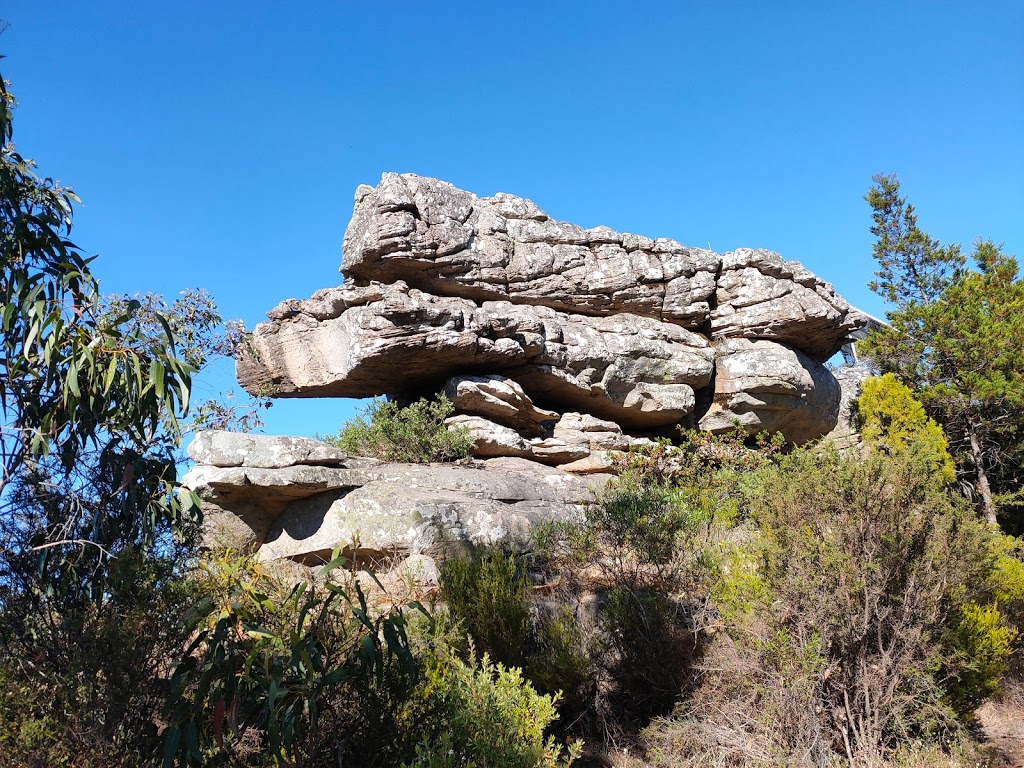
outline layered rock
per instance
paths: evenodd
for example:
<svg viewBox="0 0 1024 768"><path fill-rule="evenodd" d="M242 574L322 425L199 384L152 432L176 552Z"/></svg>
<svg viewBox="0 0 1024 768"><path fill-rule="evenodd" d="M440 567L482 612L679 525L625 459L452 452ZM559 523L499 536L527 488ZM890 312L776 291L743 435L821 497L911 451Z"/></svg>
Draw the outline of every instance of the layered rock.
<svg viewBox="0 0 1024 768"><path fill-rule="evenodd" d="M467 372L499 371L549 403L570 405L635 428L675 424L694 410L695 391L710 384L714 355L707 338L678 326L630 314L600 317L559 313L547 307L518 306L506 301L486 301L479 305L469 299L430 295L401 283L339 288L319 292L309 301L289 301L270 312L272 322L259 325L253 333L247 354L238 359L237 378L248 391L270 391L277 397L313 396L356 397L441 388L450 376Z"/></svg>
<svg viewBox="0 0 1024 768"><path fill-rule="evenodd" d="M376 188L363 186L357 189L355 211L344 238L342 271L347 280L389 282L403 280L414 287L437 294L549 307L573 313L600 315L627 313L668 320L693 329L708 319L719 259L712 251L682 246L673 240L618 233L604 226L588 229L551 219L531 201L503 193L484 199L437 179L387 173Z"/></svg>
<svg viewBox="0 0 1024 768"><path fill-rule="evenodd" d="M716 343L716 370L713 403L699 423L700 428L715 433L728 431L739 425L752 434L763 431L780 432L791 442L801 444L820 437L833 429L838 419L840 392L839 384L828 369L805 354L782 344L765 340L729 339Z"/></svg>
<svg viewBox="0 0 1024 768"><path fill-rule="evenodd" d="M461 420L478 438L479 455L530 456L551 462L580 453L586 441L559 438L550 426L564 410L592 415L635 433L695 423L716 431L738 422L750 430L779 430L793 443L817 438L834 427L837 387L822 364L859 330L866 316L851 308L828 284L798 264L766 250L740 249L723 255L679 243L553 220L531 201L505 193L482 198L436 179L386 173L377 187L360 187L343 247L344 286L318 291L311 299L283 301L256 330L238 364L238 378L247 390L280 397L364 397L382 394L421 394L440 391L451 378L474 377L477 383L447 384ZM757 357L758 377L735 373ZM505 384L480 384L495 375Z"/></svg>
<svg viewBox="0 0 1024 768"><path fill-rule="evenodd" d="M449 427L466 429L476 445L474 456L482 457L510 456L524 458L570 471L591 472L611 469L610 452L626 452L629 448L652 444L650 439L625 435L619 425L584 414L570 412L563 415L551 428L549 437L527 437L515 429L489 420L477 415L460 414L445 420ZM599 463L577 464L595 454L602 455Z"/></svg>
<svg viewBox="0 0 1024 768"><path fill-rule="evenodd" d="M844 345L848 336L864 323L863 314L851 309L847 302L835 293L831 285L817 277L797 262L786 262L777 254L765 250L740 249L723 255L715 296L715 308L711 314L711 332L715 338L743 337L779 341L803 352L819 362L824 362Z"/></svg>
<svg viewBox="0 0 1024 768"><path fill-rule="evenodd" d="M460 466L391 464L334 455L330 466L303 463L310 455L287 444L294 439L213 432L200 434L189 449L194 460L201 461L182 481L198 495L203 506L208 541L257 550L263 559L290 558L305 562L323 559L339 546L360 557L379 557L431 552L466 543L502 543L513 547L526 545L531 525L542 520L561 520L591 501L603 478L584 480L533 462L506 458ZM239 451L227 444L245 439L248 462L238 464ZM284 456L291 456L295 463L282 467ZM224 450L207 450L211 444L222 446ZM334 451L322 443L322 454Z"/></svg>
<svg viewBox="0 0 1024 768"><path fill-rule="evenodd" d="M344 285L280 303L254 331L237 362L238 381L250 392L279 397L365 397L390 394L406 399L444 392L456 408L448 428L467 430L475 443L476 467L415 467L374 462L301 441L272 444L218 434L200 436L192 448L199 465L189 477L215 522L268 557L315 558L344 543L366 554L428 551L446 541L522 541L532 520L559 518L587 500L621 452L690 425L716 433L732 429L779 432L793 445L817 439L835 427L841 388L824 362L858 335L870 318L849 306L828 284L798 264L766 250L740 249L721 255L677 242L554 221L531 201L504 193L482 198L436 179L386 173L377 187L360 187L343 246Z"/></svg>

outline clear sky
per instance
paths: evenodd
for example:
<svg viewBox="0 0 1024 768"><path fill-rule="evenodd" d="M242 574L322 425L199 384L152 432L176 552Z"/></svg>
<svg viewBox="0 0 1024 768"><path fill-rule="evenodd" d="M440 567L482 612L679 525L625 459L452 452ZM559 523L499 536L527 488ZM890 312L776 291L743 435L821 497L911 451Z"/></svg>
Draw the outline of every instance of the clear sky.
<svg viewBox="0 0 1024 768"><path fill-rule="evenodd" d="M971 243L979 234L1005 243L1007 251L1024 257L1024 2L596 2L207 2L5 0L0 15L11 26L0 38L1 67L20 103L14 125L19 151L39 161L41 171L73 186L84 202L76 217L74 240L87 252L100 254L94 266L108 292L156 291L171 297L187 287L206 287L226 315L254 326L276 302L339 283L340 245L358 183L376 183L384 170L435 176L484 196L501 190L531 198L555 218L677 240L722 252L740 246L771 248L831 281L851 303L879 316L886 308L865 286L873 271L869 210L862 197L876 172L896 172L925 229L945 242ZM351 411L351 402L280 401L267 415L269 433L332 433ZM203 384L209 391L225 384L223 374Z"/></svg>

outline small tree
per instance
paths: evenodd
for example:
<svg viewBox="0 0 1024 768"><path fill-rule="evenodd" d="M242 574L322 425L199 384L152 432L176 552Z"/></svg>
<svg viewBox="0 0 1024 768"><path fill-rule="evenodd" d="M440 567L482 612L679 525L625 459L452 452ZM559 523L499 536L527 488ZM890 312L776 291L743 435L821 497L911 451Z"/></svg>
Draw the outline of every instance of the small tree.
<svg viewBox="0 0 1024 768"><path fill-rule="evenodd" d="M188 496L178 495L176 460L194 372L202 363L219 319L207 300L177 302L166 317L158 311L167 306L153 298L103 301L91 262L70 239L75 193L51 179L37 176L33 162L19 155L13 143L13 98L0 81L0 473L0 677L3 681L0 752L16 761L23 750L32 765L57 764L71 754L76 765L138 765L156 743L153 715L160 708L167 655L185 640L178 621L186 599L179 577L181 561L191 550L198 523ZM20 706L7 709L9 691L15 691Z"/></svg>

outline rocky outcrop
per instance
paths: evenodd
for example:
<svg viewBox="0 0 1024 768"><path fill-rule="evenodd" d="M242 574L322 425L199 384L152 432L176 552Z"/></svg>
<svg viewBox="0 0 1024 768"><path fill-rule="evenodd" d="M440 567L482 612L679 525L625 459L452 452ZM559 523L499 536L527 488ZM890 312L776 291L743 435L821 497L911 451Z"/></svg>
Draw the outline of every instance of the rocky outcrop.
<svg viewBox="0 0 1024 768"><path fill-rule="evenodd" d="M405 399L444 392L456 408L447 426L468 431L475 445L476 465L436 467L390 465L349 457L326 446L296 440L274 443L222 433L199 436L192 449L199 466L188 476L214 520L268 557L315 558L344 542L364 553L426 552L446 541L521 541L531 520L558 518L585 501L623 451L689 425L717 433L739 426L749 432L772 431L797 444L820 438L836 426L841 388L825 363L871 319L848 305L828 284L798 264L769 251L743 248L722 255L681 243L555 221L529 200L508 194L480 197L439 180L386 173L377 187L360 187L343 245L343 285L280 303L256 329L237 361L238 380L250 392L279 397L364 397L390 394Z"/></svg>
<svg viewBox="0 0 1024 768"><path fill-rule="evenodd" d="M842 366L834 372L841 391L837 426L825 437L841 451L855 450L860 444L860 427L857 422L856 401L860 396L864 382L874 374L871 368L864 364L852 364Z"/></svg>
<svg viewBox="0 0 1024 768"><path fill-rule="evenodd" d="M365 397L383 394L417 395L446 390L460 417L451 424L468 428L476 438L479 456L507 455L573 463L589 442L554 434L552 425L567 411L612 422L635 437L683 423L718 431L738 423L749 430L779 430L794 444L819 437L834 427L838 391L831 373L820 365L855 335L867 317L849 306L828 284L801 266L767 250L741 249L721 255L675 242L554 221L531 201L504 193L482 198L437 179L386 173L377 187L360 187L343 246L344 285L316 292L309 300L287 300L268 313L271 322L257 326L236 369L247 390L279 397Z"/></svg>
<svg viewBox="0 0 1024 768"><path fill-rule="evenodd" d="M630 314L600 317L560 313L546 307L519 306L503 301L477 303L469 299L433 296L401 283L341 288L318 292L310 301L289 301L269 313L273 321L256 327L247 354L238 359L238 379L248 391L270 391L276 396L366 397L380 394L441 389L449 377L468 372L501 372L535 397L618 421L621 425L640 428L675 424L694 410L695 391L710 384L714 354L705 337L675 325Z"/></svg>
<svg viewBox="0 0 1024 768"><path fill-rule="evenodd" d="M437 179L387 173L376 188L364 186L357 189L355 211L344 238L342 271L347 280L389 283L402 280L414 287L435 294L549 307L576 314L603 315L626 313L667 320L693 329L708 319L719 259L713 252L684 246L672 240L618 233L604 226L588 229L551 219L531 201L503 193L484 199Z"/></svg>
<svg viewBox="0 0 1024 768"><path fill-rule="evenodd" d="M711 315L711 332L715 338L741 337L779 341L803 352L818 362L823 362L836 353L846 342L847 337L864 323L863 314L851 309L847 302L835 293L832 286L814 275L797 262L786 262L777 254L764 250L739 249L723 255L715 297L715 308Z"/></svg>
<svg viewBox="0 0 1024 768"><path fill-rule="evenodd" d="M623 452L632 447L652 444L651 439L628 436L613 422L600 420L588 415L576 413L566 413L551 428L551 436L528 438L514 429L474 415L460 414L446 420L449 427L466 429L476 444L475 455L479 457L507 456L525 458L572 472L577 471L585 473L610 470L611 462L607 455L602 456L599 463L579 464L595 453Z"/></svg>
<svg viewBox="0 0 1024 768"><path fill-rule="evenodd" d="M584 479L530 461L505 458L462 465L407 465L346 458L329 466L305 463L307 454L293 451L292 438L244 436L249 449L247 463L239 465L237 450L208 450L208 445L227 445L239 437L219 431L198 434L189 452L199 462L182 481L197 494L203 507L208 541L257 550L262 559L290 558L304 562L320 561L340 546L359 557L380 557L432 552L467 543L502 543L513 547L526 545L531 525L542 520L561 520L593 500L595 491L607 476ZM291 455L295 463L283 467L282 457ZM321 443L324 454L334 450Z"/></svg>

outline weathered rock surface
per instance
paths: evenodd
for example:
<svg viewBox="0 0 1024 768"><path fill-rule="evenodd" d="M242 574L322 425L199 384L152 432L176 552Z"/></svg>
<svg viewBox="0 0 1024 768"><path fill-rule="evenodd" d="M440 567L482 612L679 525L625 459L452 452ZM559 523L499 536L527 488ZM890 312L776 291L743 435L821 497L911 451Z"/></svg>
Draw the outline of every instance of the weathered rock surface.
<svg viewBox="0 0 1024 768"><path fill-rule="evenodd" d="M822 363L876 320L850 307L828 284L798 264L769 251L743 248L721 255L675 242L554 221L529 200L504 193L484 199L439 180L386 173L377 187L360 186L343 248L344 285L280 303L254 331L236 364L239 381L249 392L279 397L366 397L386 394L415 397L444 391L455 406L448 428L467 428L475 441L476 466L409 466L355 458L313 441L256 438L224 433L201 434L189 450L199 465L187 478L221 536L260 550L261 558L316 559L345 544L366 555L431 553L453 542L524 542L532 521L561 518L591 498L592 489L605 481L619 453L685 423L718 433L740 425L747 430L779 432L794 445L816 439L836 427L841 387Z"/></svg>
<svg viewBox="0 0 1024 768"><path fill-rule="evenodd" d="M805 354L779 343L763 340L729 339L716 344L716 370L714 400L709 410L700 420L699 428L716 433L728 431L737 423L752 434L760 431L781 432L790 443L799 444L822 437L835 427L838 415L840 391L839 384L828 369Z"/></svg>
<svg viewBox="0 0 1024 768"><path fill-rule="evenodd" d="M654 319L627 314L604 317L564 314L545 307L528 307L488 301L479 306L469 299L433 296L397 283L387 286L329 289L304 302L289 302L271 312L274 322L256 326L247 354L239 357L236 375L249 392L270 391L277 396L321 396L356 397L441 387L449 377L474 371L498 372L519 383L532 399L586 411L631 427L651 427L676 423L694 410L694 389L709 385L715 356L708 341L699 334Z"/></svg>
<svg viewBox="0 0 1024 768"><path fill-rule="evenodd" d="M344 239L342 270L347 279L388 283L403 280L415 287L435 294L545 306L580 314L605 315L626 312L696 327L707 319L719 260L714 252L684 246L672 240L617 233L605 227L587 229L551 219L531 201L503 193L484 199L437 179L386 173L377 188L364 186L357 189L355 209Z"/></svg>
<svg viewBox="0 0 1024 768"><path fill-rule="evenodd" d="M188 448L189 457L196 463L219 467L283 468L299 464L333 466L344 466L349 457L343 452L320 441L301 437L274 437L217 430L199 432Z"/></svg>
<svg viewBox="0 0 1024 768"><path fill-rule="evenodd" d="M854 364L856 365L844 365L834 372L841 391L837 425L826 437L841 451L852 450L861 444L854 403L861 393L864 382L874 374L868 365Z"/></svg>
<svg viewBox="0 0 1024 768"><path fill-rule="evenodd" d="M841 349L849 334L857 329L863 321L863 314L853 310L829 285L796 262L785 262L779 255L769 251L743 248L723 255L721 270L717 283L716 306L711 315L711 331L715 338L741 337L776 340L800 350L821 363Z"/></svg>
<svg viewBox="0 0 1024 768"><path fill-rule="evenodd" d="M430 551L467 542L525 546L531 525L543 520L562 519L591 500L607 475L584 479L527 460L504 459L467 466L376 463L359 467L298 465L274 468L197 466L184 477L184 484L198 494L213 525L229 524L219 535L236 538L231 543L258 549L261 559L290 558L305 561L326 557L335 547L348 547L361 557ZM255 436L255 442L274 440Z"/></svg>
<svg viewBox="0 0 1024 768"><path fill-rule="evenodd" d="M560 415L556 412L537 408L518 383L506 377L498 375L483 376L461 376L450 379L445 386L445 393L458 413L479 416L532 437L540 437L545 434L544 423L557 421Z"/></svg>
<svg viewBox="0 0 1024 768"><path fill-rule="evenodd" d="M540 438L527 438L515 430L495 423L478 416L460 414L445 420L450 428L466 428L476 444L474 455L482 458L501 457L520 457L544 464L557 466L565 471L576 472L606 471L613 465L609 452L628 450L632 446L652 443L649 439L625 435L615 423L579 413L567 413L554 425L552 437ZM590 457L592 453L604 453L598 464L575 464Z"/></svg>
<svg viewBox="0 0 1024 768"><path fill-rule="evenodd" d="M476 446L474 456L485 458L504 456L532 458L532 446L520 433L513 429L496 423L482 417L465 414L460 414L444 420L449 429L464 428L468 431Z"/></svg>

